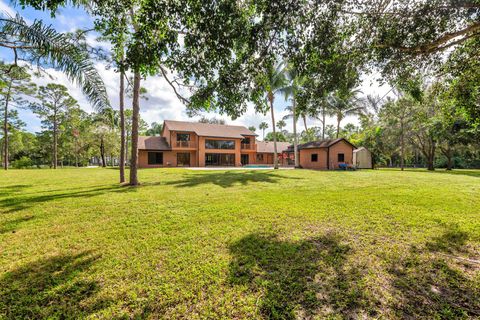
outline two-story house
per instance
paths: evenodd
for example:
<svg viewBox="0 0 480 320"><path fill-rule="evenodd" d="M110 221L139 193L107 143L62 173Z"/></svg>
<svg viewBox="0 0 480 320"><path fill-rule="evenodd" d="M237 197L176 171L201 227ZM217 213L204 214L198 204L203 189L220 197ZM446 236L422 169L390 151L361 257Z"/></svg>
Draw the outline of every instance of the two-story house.
<svg viewBox="0 0 480 320"><path fill-rule="evenodd" d="M187 166L194 167L217 166L274 165L274 142L256 141L256 134L243 126L225 125L191 122L165 120L161 136L139 136L138 146L139 152L138 163L140 168L163 167L180 167ZM299 146L300 165L305 168L320 169L337 169L340 162L352 163L353 151L353 145L344 139L310 142ZM277 142L277 149L280 165L293 165L293 147L287 142Z"/></svg>
<svg viewBox="0 0 480 320"><path fill-rule="evenodd" d="M225 125L165 120L161 136L155 137L145 137L143 136L139 138L139 167L173 167L190 166L194 167L215 166L240 166L256 162L255 161L257 147L255 138L256 134L243 126Z"/></svg>

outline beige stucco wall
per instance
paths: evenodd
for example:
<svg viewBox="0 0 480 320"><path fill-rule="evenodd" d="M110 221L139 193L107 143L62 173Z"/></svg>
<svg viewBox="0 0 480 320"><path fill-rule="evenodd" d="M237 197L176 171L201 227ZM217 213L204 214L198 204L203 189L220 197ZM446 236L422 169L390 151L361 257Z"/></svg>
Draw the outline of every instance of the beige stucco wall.
<svg viewBox="0 0 480 320"><path fill-rule="evenodd" d="M367 169L371 169L372 167L372 157L370 151L366 150L367 149L363 149L359 151L358 151L353 154L353 163L359 168Z"/></svg>

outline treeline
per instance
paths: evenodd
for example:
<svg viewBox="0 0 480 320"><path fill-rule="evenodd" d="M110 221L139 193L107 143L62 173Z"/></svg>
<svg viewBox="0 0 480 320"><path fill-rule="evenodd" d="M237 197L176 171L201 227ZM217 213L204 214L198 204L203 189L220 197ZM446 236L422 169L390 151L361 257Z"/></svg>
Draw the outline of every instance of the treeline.
<svg viewBox="0 0 480 320"><path fill-rule="evenodd" d="M105 108L98 112L88 113L80 108L77 102L69 93L67 88L60 84L50 83L45 86L37 87L31 80L30 69L23 67L1 64L2 71L1 76L0 102L2 107L2 116L0 122L2 129L2 135L0 140L1 150L1 161L4 168L12 167L17 168L71 166L86 166L90 164L98 164L103 166L118 165L120 150L119 112L110 108ZM26 124L19 116L19 109L31 110L40 120L42 129L40 132L32 133L25 130ZM161 125L154 123L148 128L146 122L140 119L140 130L143 134L150 135L160 134ZM126 132L131 132L131 110L126 109ZM129 151L127 138L126 155Z"/></svg>
<svg viewBox="0 0 480 320"><path fill-rule="evenodd" d="M344 137L356 145L366 147L373 153L375 166L394 167L424 167L428 169L443 168L450 170L454 168L480 168L480 135L478 123L471 117L469 111L459 107L458 88L445 80L427 84L417 78L407 86L392 88L392 95L387 97L371 96L361 96L361 92L352 90L348 100L341 101L334 95L329 95L318 104L299 108L299 116L302 120L303 128L298 135L300 143L322 139L332 139ZM292 118L292 114L289 114L275 124L278 129L276 133L277 141L294 142L294 134L285 129L287 120ZM273 141L273 132L268 132L265 136L265 130L269 128L269 123L263 122L259 126L265 141ZM359 120L359 125L348 123L342 127L341 122L347 115L356 115ZM321 126L307 127L308 118L320 121ZM332 118L336 120L337 125L326 124L326 119Z"/></svg>

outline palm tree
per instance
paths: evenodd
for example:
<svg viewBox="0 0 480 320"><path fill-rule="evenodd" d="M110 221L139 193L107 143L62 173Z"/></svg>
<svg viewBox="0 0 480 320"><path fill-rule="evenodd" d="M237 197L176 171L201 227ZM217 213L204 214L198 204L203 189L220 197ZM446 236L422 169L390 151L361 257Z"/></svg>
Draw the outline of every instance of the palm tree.
<svg viewBox="0 0 480 320"><path fill-rule="evenodd" d="M70 80L76 82L81 88L83 92L96 110L101 110L110 106L104 83L97 71L94 64L90 58L86 47L73 40L65 34L59 33L50 26L46 26L40 21L36 20L31 24L27 24L25 20L19 15L15 17L0 17L0 47L6 48L12 50L14 54L14 65L16 65L19 59L25 58L33 63L50 65L59 70L65 73Z"/></svg>
<svg viewBox="0 0 480 320"><path fill-rule="evenodd" d="M277 122L277 126L280 131L284 130L282 129L286 127L286 122L284 120L280 120Z"/></svg>
<svg viewBox="0 0 480 320"><path fill-rule="evenodd" d="M278 159L276 129L274 111L274 104L275 94L287 85L287 79L286 77L284 63L280 63L275 67L270 65L265 75L264 79L264 83L266 94L266 101L268 102L271 115L273 135L274 149L274 169L279 169Z"/></svg>
<svg viewBox="0 0 480 320"><path fill-rule="evenodd" d="M299 167L298 145L297 126L298 117L302 117L306 131L308 129L306 121L307 117L311 117L315 115L311 108L307 108L305 104L302 109L297 107L297 96L302 88L305 81L305 77L300 77L295 69L291 65L287 71L288 81L289 79L289 84L280 90L284 93L286 101L290 98L292 102L292 106L289 106L285 109L291 113L283 118L292 118L293 122L294 148L294 155L295 167Z"/></svg>
<svg viewBox="0 0 480 320"><path fill-rule="evenodd" d="M329 95L327 99L329 106L330 114L336 117L337 121L336 137L339 138L340 127L341 121L346 117L351 115L355 115L364 114L365 106L357 96L361 91L357 89L355 90L337 90Z"/></svg>
<svg viewBox="0 0 480 320"><path fill-rule="evenodd" d="M267 127L269 127L267 122L262 122L261 124L260 122L259 129L263 131L263 138L261 139L265 140L265 130L269 128Z"/></svg>
<svg viewBox="0 0 480 320"><path fill-rule="evenodd" d="M300 115L297 108L296 107L296 99L292 97L292 102L294 103L290 106L286 106L285 110L290 112L282 118L287 119L291 118L293 122L293 133L294 155L294 159L295 167L299 168L298 146L297 125L298 118Z"/></svg>

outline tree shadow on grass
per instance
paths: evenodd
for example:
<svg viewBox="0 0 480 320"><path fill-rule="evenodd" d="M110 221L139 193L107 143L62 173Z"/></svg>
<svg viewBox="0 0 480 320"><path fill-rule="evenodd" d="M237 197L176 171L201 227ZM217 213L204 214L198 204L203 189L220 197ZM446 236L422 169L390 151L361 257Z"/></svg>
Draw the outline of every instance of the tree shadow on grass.
<svg viewBox="0 0 480 320"><path fill-rule="evenodd" d="M469 234L460 230L455 226L446 227L445 232L426 244L427 251L416 248L411 249L409 255L394 262L389 270L392 277L392 282L396 304L392 307L399 318L446 319L480 318L480 284L477 276L480 271L480 264L464 257L473 257L477 254L465 246Z"/></svg>
<svg viewBox="0 0 480 320"><path fill-rule="evenodd" d="M6 273L0 279L0 318L11 319L55 318L64 319L85 317L107 307L112 302L104 299L96 299L95 295L99 290L99 286L95 281L82 279L81 275L88 271L97 258L89 252L85 252L74 255L60 255L38 260Z"/></svg>
<svg viewBox="0 0 480 320"><path fill-rule="evenodd" d="M456 169L450 171L443 169L437 169L433 171L429 171L425 169L406 169L405 172L420 173L440 174L453 175L461 175L473 177L480 178L480 170L478 169Z"/></svg>
<svg viewBox="0 0 480 320"><path fill-rule="evenodd" d="M135 188L124 187L117 185L112 185L103 187L80 189L73 189L72 191L51 193L51 191L46 190L45 193L39 194L23 194L6 198L0 200L0 212L9 213L27 209L37 204L60 199L66 199L85 198L97 196L113 192L120 192L124 193L131 192L136 192Z"/></svg>
<svg viewBox="0 0 480 320"><path fill-rule="evenodd" d="M230 265L230 282L234 285L244 285L261 296L260 311L262 317L268 319L280 319L309 318L313 316L328 317L334 315L340 315L346 318L352 318L374 312L370 306L375 303L365 293L363 282L362 269L346 263L351 250L349 246L340 243L339 238L333 235L328 235L304 241L296 242L283 241L273 236L268 236L260 234L251 234L231 245L230 250L234 258Z"/></svg>
<svg viewBox="0 0 480 320"><path fill-rule="evenodd" d="M460 170L453 170L449 171L445 170L439 170L437 171L438 173L454 175L463 175L473 177L480 178L480 170L468 170L462 169Z"/></svg>
<svg viewBox="0 0 480 320"><path fill-rule="evenodd" d="M0 197L7 197L21 192L25 189L34 186L32 185L27 185L21 184L23 185L12 185L1 187L0 188Z"/></svg>
<svg viewBox="0 0 480 320"><path fill-rule="evenodd" d="M467 232L463 231L456 225L450 225L445 227L445 231L439 236L435 237L430 241L426 243L427 249L433 252L443 252L451 254L459 253L463 252L468 254L468 248L465 247L466 243L469 238L469 234Z"/></svg>
<svg viewBox="0 0 480 320"><path fill-rule="evenodd" d="M9 221L3 222L0 226L0 234L2 234L11 232L15 232L18 226L24 222L30 221L30 220L34 219L34 216L30 215L25 215L27 216L20 217Z"/></svg>
<svg viewBox="0 0 480 320"><path fill-rule="evenodd" d="M261 182L266 183L277 183L286 179L302 179L295 177L289 177L276 174L271 172L259 171L226 171L224 172L217 172L195 173L185 174L182 180L177 180L165 183L168 185L184 188L207 184L213 184L225 188L237 185L248 185L248 184Z"/></svg>

